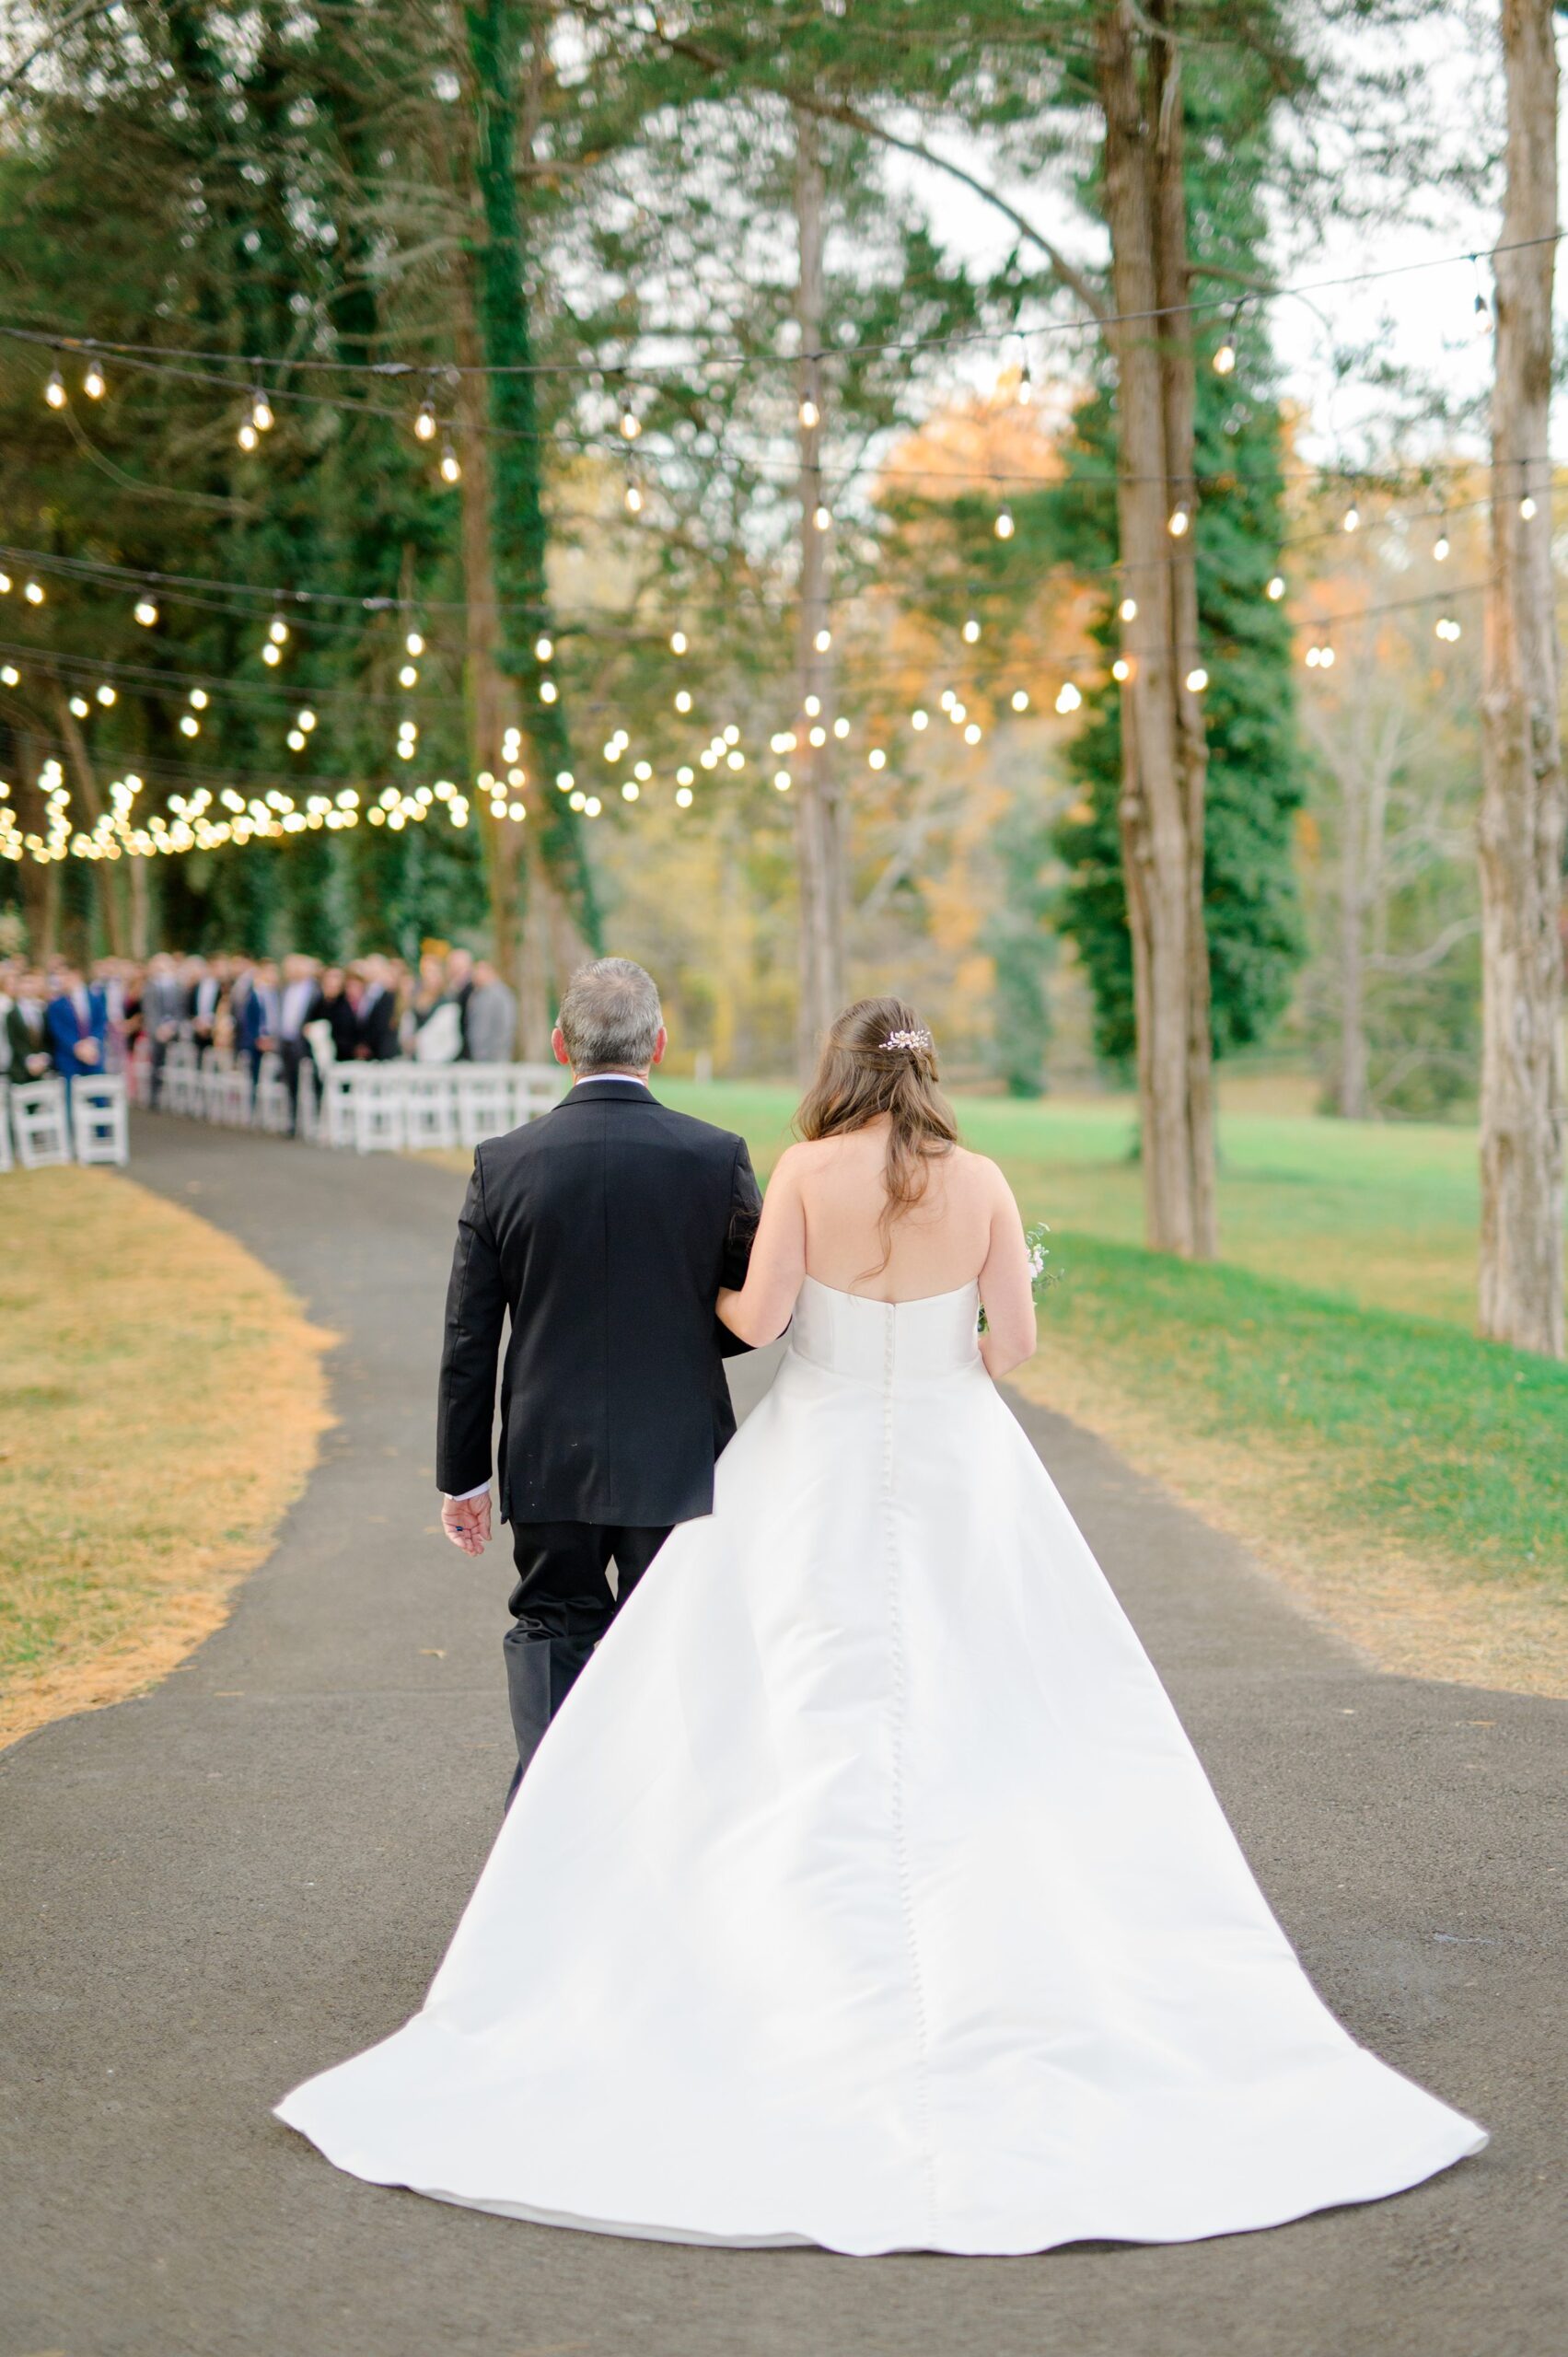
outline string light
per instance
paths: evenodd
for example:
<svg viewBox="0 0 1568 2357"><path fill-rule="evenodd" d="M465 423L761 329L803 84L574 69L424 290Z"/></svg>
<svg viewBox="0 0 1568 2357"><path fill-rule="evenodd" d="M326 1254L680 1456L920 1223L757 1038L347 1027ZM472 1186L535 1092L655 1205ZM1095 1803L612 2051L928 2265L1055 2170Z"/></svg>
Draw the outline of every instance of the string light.
<svg viewBox="0 0 1568 2357"><path fill-rule="evenodd" d="M417 667L411 662L401 667L398 676L400 685L405 690L411 689L416 685L420 675Z"/></svg>
<svg viewBox="0 0 1568 2357"><path fill-rule="evenodd" d="M1118 657L1111 667L1112 676L1118 682L1124 682L1132 677L1132 667L1129 659L1124 657Z"/></svg>
<svg viewBox="0 0 1568 2357"><path fill-rule="evenodd" d="M1275 573L1267 584L1266 596L1272 600L1276 602L1283 598L1286 588L1286 584L1283 575Z"/></svg>
<svg viewBox="0 0 1568 2357"><path fill-rule="evenodd" d="M683 714L691 713L692 705L692 699L689 691L682 689L678 691L674 698L674 707L677 712Z"/></svg>
<svg viewBox="0 0 1568 2357"><path fill-rule="evenodd" d="M773 773L772 784L780 792L788 792L792 784L791 772L784 769L780 769Z"/></svg>
<svg viewBox="0 0 1568 2357"><path fill-rule="evenodd" d="M1204 667L1199 666L1190 670L1186 676L1185 683L1188 690L1195 693L1202 693L1209 685L1209 674Z"/></svg>
<svg viewBox="0 0 1568 2357"><path fill-rule="evenodd" d="M816 401L808 396L802 399L799 404L799 424L808 431L816 428L820 424L820 412Z"/></svg>
<svg viewBox="0 0 1568 2357"><path fill-rule="evenodd" d="M99 684L95 692L98 702L106 708L112 707L117 700L117 691L111 683L105 682Z"/></svg>
<svg viewBox="0 0 1568 2357"><path fill-rule="evenodd" d="M445 445L439 465L439 470L442 480L449 484L455 484L460 480L462 470L456 450L449 441Z"/></svg>
<svg viewBox="0 0 1568 2357"><path fill-rule="evenodd" d="M547 635L541 635L536 640L534 651L537 660L541 663L547 663L552 660L554 651L552 640Z"/></svg>
<svg viewBox="0 0 1568 2357"><path fill-rule="evenodd" d="M89 362L83 381L83 389L88 398L96 401L103 397L107 389L106 379L100 364L95 359Z"/></svg>
<svg viewBox="0 0 1568 2357"><path fill-rule="evenodd" d="M694 798L691 785L683 784L678 787L674 798L678 807L684 809L691 807Z"/></svg>
<svg viewBox="0 0 1568 2357"><path fill-rule="evenodd" d="M192 714L188 713L181 715L179 724L180 733L188 737L195 737L200 732L201 721Z"/></svg>
<svg viewBox="0 0 1568 2357"><path fill-rule="evenodd" d="M624 503L627 512L633 515L641 514L644 505L644 496L640 487L634 481L629 481L624 494Z"/></svg>
<svg viewBox="0 0 1568 2357"><path fill-rule="evenodd" d="M34 579L29 579L24 586L24 598L26 602L35 607L41 606L46 600L46 594L42 585ZM156 621L156 608L153 617Z"/></svg>
<svg viewBox="0 0 1568 2357"><path fill-rule="evenodd" d="M994 520L993 528L995 537L1003 540L1010 540L1015 531L1015 523L1012 514L1007 508L1004 507L998 513Z"/></svg>
<svg viewBox="0 0 1568 2357"><path fill-rule="evenodd" d="M1519 501L1519 513L1522 518L1527 521L1533 518L1537 512L1537 504L1534 498L1527 493Z"/></svg>
<svg viewBox="0 0 1568 2357"><path fill-rule="evenodd" d="M911 726L917 733L923 732L929 726L929 714L922 708L917 708L911 714Z"/></svg>
<svg viewBox="0 0 1568 2357"><path fill-rule="evenodd" d="M273 644L280 647L288 641L290 634L289 626L281 615L274 614L269 624L268 638Z"/></svg>
<svg viewBox="0 0 1568 2357"><path fill-rule="evenodd" d="M1433 555L1437 562L1445 562L1450 554L1450 541L1446 527L1440 529L1440 532L1434 545Z"/></svg>
<svg viewBox="0 0 1568 2357"><path fill-rule="evenodd" d="M155 601L146 597L137 600L134 608L134 618L138 624L145 628L155 627L158 620L158 610Z"/></svg>
<svg viewBox="0 0 1568 2357"><path fill-rule="evenodd" d="M1136 618L1138 611L1137 600L1130 595L1122 598L1119 607L1119 617L1124 622L1129 622Z"/></svg>
<svg viewBox="0 0 1568 2357"><path fill-rule="evenodd" d="M250 421L259 433L265 433L271 429L274 422L273 411L264 390L259 388L253 395L250 412Z"/></svg>
<svg viewBox="0 0 1568 2357"><path fill-rule="evenodd" d="M1461 626L1458 620L1447 616L1439 617L1434 626L1434 635L1449 643L1458 641L1462 634Z"/></svg>
<svg viewBox="0 0 1568 2357"><path fill-rule="evenodd" d="M819 531L827 531L832 521L830 512L825 505L819 505L815 510L813 519L815 528Z"/></svg>
<svg viewBox="0 0 1568 2357"><path fill-rule="evenodd" d="M296 715L296 727L306 734L312 732L317 726L317 714L308 707L300 710Z"/></svg>
<svg viewBox="0 0 1568 2357"><path fill-rule="evenodd" d="M1358 507L1353 503L1346 509L1342 521L1342 528L1347 533L1353 533L1359 528L1361 518Z"/></svg>
<svg viewBox="0 0 1568 2357"><path fill-rule="evenodd" d="M557 686L553 679L546 678L540 683L540 694L541 701L547 704L552 704L557 701L558 693Z"/></svg>
<svg viewBox="0 0 1568 2357"><path fill-rule="evenodd" d="M847 718L841 716L833 722L833 736L840 740L847 737L850 732L850 724Z"/></svg>
<svg viewBox="0 0 1568 2357"><path fill-rule="evenodd" d="M1027 690L1021 688L1014 691L1011 700L1011 707L1016 713L1023 713L1029 708L1030 698Z"/></svg>
<svg viewBox="0 0 1568 2357"><path fill-rule="evenodd" d="M642 429L640 421L633 411L628 406L622 412L620 421L620 430L622 436L628 441L633 441L639 437Z"/></svg>
<svg viewBox="0 0 1568 2357"><path fill-rule="evenodd" d="M825 627L817 632L814 641L814 646L818 652L824 653L831 647L832 636L830 630Z"/></svg>
<svg viewBox="0 0 1568 2357"><path fill-rule="evenodd" d="M198 686L191 690L188 700L192 707L199 712L208 708L210 700L207 691Z"/></svg>
<svg viewBox="0 0 1568 2357"><path fill-rule="evenodd" d="M427 443L434 439L437 430L437 422L432 401L427 398L422 401L416 415L413 430L417 438Z"/></svg>
<svg viewBox="0 0 1568 2357"><path fill-rule="evenodd" d="M1055 709L1059 714L1067 714L1078 709L1083 700L1081 692L1074 683L1068 681L1063 683L1055 700Z"/></svg>
<svg viewBox="0 0 1568 2357"><path fill-rule="evenodd" d="M682 656L687 652L689 643L685 633L677 629L670 636L669 644L672 652L678 656Z"/></svg>
<svg viewBox="0 0 1568 2357"><path fill-rule="evenodd" d="M982 732L979 724L971 721L964 729L965 741L972 745L981 741Z"/></svg>
<svg viewBox="0 0 1568 2357"><path fill-rule="evenodd" d="M246 417L238 427L237 439L240 447L248 452L255 451L259 439L258 431L250 418Z"/></svg>
<svg viewBox="0 0 1568 2357"><path fill-rule="evenodd" d="M65 406L67 399L66 388L57 366L52 373L45 386L44 397L47 404L52 409L59 410Z"/></svg>
<svg viewBox="0 0 1568 2357"><path fill-rule="evenodd" d="M871 748L867 754L868 766L875 771L880 771L886 766L887 755L882 748Z"/></svg>
<svg viewBox="0 0 1568 2357"><path fill-rule="evenodd" d="M19 684L20 673L14 665L7 663L0 670L0 682L9 688L14 688Z"/></svg>
<svg viewBox="0 0 1568 2357"><path fill-rule="evenodd" d="M1179 505L1171 514L1167 521L1167 531L1172 538L1182 538L1189 530L1191 519L1189 510L1183 505Z"/></svg>
<svg viewBox="0 0 1568 2357"><path fill-rule="evenodd" d="M82 718L88 716L90 707L86 700L79 695L73 695L69 700L69 709L75 717Z"/></svg>
<svg viewBox="0 0 1568 2357"><path fill-rule="evenodd" d="M424 650L425 642L423 634L416 629L411 629L405 636L405 650L410 656L418 657Z"/></svg>
<svg viewBox="0 0 1568 2357"><path fill-rule="evenodd" d="M981 635L981 625L978 619L971 616L964 623L961 635L965 643L972 644L978 641Z"/></svg>
<svg viewBox="0 0 1568 2357"><path fill-rule="evenodd" d="M1213 357L1213 366L1215 372L1224 377L1234 372L1237 363L1237 354L1234 338L1240 313L1239 304L1233 313L1229 326Z"/></svg>

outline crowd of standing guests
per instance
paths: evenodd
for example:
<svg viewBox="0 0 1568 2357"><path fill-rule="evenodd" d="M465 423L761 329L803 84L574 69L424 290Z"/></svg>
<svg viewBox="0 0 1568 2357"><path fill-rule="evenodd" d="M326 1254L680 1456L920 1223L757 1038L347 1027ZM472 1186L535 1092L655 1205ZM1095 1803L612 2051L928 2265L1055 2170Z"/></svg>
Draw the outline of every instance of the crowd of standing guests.
<svg viewBox="0 0 1568 2357"><path fill-rule="evenodd" d="M149 1043L156 1084L171 1045L183 1040L224 1064L250 1068L253 1080L269 1052L277 1055L293 1101L307 1056L319 1067L338 1060L508 1062L514 1055L517 1012L514 993L492 964L459 948L423 954L416 975L400 959L374 954L340 967L295 954L277 960L233 955L99 959L87 972L61 958L40 969L17 959L0 960L0 1077L17 1085L56 1074L66 1080L122 1069L141 1038Z"/></svg>

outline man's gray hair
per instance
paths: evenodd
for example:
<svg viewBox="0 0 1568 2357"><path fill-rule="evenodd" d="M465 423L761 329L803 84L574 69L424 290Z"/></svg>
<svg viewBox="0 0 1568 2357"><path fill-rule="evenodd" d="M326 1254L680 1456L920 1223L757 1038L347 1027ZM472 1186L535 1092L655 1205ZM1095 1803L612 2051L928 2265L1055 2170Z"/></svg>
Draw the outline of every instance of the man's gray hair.
<svg viewBox="0 0 1568 2357"><path fill-rule="evenodd" d="M558 1019L573 1070L580 1075L603 1071L645 1072L651 1065L662 1020L658 991L649 973L633 960L610 956L583 966L573 975L561 1002Z"/></svg>

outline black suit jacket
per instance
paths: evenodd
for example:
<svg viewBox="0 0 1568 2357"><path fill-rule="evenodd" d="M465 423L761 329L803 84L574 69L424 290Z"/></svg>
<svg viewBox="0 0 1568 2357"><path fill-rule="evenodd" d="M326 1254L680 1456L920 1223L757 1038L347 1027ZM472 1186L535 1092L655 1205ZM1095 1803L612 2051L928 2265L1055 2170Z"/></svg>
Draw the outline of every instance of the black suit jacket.
<svg viewBox="0 0 1568 2357"><path fill-rule="evenodd" d="M718 1288L743 1283L761 1201L743 1139L669 1109L637 1083L605 1078L580 1083L550 1114L478 1148L452 1266L440 1386L436 1479L443 1492L460 1494L489 1480L497 1354L505 1315L511 1317L501 1388L501 1515L516 1523L567 1521L662 1527L711 1510L714 1462L736 1429L722 1358L741 1348L714 1317Z"/></svg>
<svg viewBox="0 0 1568 2357"><path fill-rule="evenodd" d="M357 1019L358 1041L368 1050L370 1060L389 1062L399 1055L397 1004L395 994L383 987L373 999L362 1000Z"/></svg>

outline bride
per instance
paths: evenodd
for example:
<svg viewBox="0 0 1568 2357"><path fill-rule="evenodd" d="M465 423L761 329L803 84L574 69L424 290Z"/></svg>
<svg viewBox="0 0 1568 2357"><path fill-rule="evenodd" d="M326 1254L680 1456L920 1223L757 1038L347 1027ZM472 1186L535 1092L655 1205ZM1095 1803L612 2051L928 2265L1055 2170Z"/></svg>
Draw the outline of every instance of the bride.
<svg viewBox="0 0 1568 2357"><path fill-rule="evenodd" d="M1258 2227L1403 2189L1482 2147L1485 2132L1358 2047L1318 2000L1257 1887L1160 1684L1065 1507L993 1384L1035 1348L1030 1269L1017 1208L998 1168L958 1145L929 1036L907 1004L883 997L841 1016L769 1190L746 1284L718 1312L747 1342L791 1337L775 1386L719 1460L712 1516L679 1527L612 1626L530 1767L420 2014L386 2042L296 2089L278 2112L357 2177L522 2219L678 2242L1017 2254L1087 2238L1169 2243Z"/></svg>

